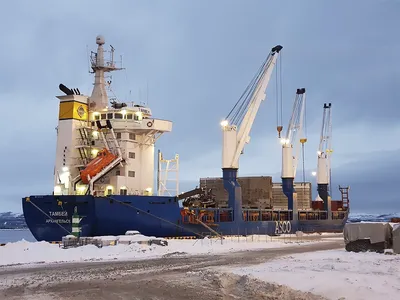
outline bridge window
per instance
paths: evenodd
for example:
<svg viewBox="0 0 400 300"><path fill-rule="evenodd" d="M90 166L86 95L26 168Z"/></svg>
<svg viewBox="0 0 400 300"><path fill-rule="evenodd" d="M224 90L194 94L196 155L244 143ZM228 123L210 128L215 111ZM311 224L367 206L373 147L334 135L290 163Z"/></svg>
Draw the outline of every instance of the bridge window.
<svg viewBox="0 0 400 300"><path fill-rule="evenodd" d="M100 115L96 114L94 117L95 120L99 120L100 119Z"/></svg>
<svg viewBox="0 0 400 300"><path fill-rule="evenodd" d="M103 120L107 118L107 115L105 114L101 114L101 119Z"/></svg>
<svg viewBox="0 0 400 300"><path fill-rule="evenodd" d="M119 113L115 113L115 117L114 115L115 119L123 119L123 114Z"/></svg>
<svg viewBox="0 0 400 300"><path fill-rule="evenodd" d="M120 189L120 195L127 195L127 189Z"/></svg>
<svg viewBox="0 0 400 300"><path fill-rule="evenodd" d="M132 140L136 140L136 135L133 133L129 133L129 139Z"/></svg>
<svg viewBox="0 0 400 300"><path fill-rule="evenodd" d="M128 171L128 176L131 177L135 177L135 171Z"/></svg>
<svg viewBox="0 0 400 300"><path fill-rule="evenodd" d="M133 152L129 152L129 158L134 159L135 159L135 153Z"/></svg>
<svg viewBox="0 0 400 300"><path fill-rule="evenodd" d="M108 113L107 115L107 119L113 119L113 113Z"/></svg>
<svg viewBox="0 0 400 300"><path fill-rule="evenodd" d="M133 115L130 113L129 112L126 116L127 119L132 119Z"/></svg>
<svg viewBox="0 0 400 300"><path fill-rule="evenodd" d="M117 132L116 134L116 138L119 139L121 139L121 135L122 137L121 132Z"/></svg>

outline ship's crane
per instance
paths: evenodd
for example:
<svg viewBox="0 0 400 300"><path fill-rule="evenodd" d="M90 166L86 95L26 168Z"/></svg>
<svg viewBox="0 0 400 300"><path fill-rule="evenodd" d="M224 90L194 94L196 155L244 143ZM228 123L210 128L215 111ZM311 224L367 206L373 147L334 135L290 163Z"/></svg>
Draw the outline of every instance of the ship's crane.
<svg viewBox="0 0 400 300"><path fill-rule="evenodd" d="M283 193L288 197L288 210L297 211L297 201L294 201L294 180L297 168L301 145L303 145L307 140L303 135L304 119L306 99L305 88L297 89L292 112L286 134L281 140L282 148L282 171L281 175L282 181L282 187ZM294 219L297 215L293 214Z"/></svg>
<svg viewBox="0 0 400 300"><path fill-rule="evenodd" d="M237 181L237 172L239 165L239 159L240 155L243 151L245 144L250 142L250 132L261 103L265 98L265 94L272 72L277 61L278 55L283 47L279 45L272 48L268 56L261 66L256 74L224 121L221 122L223 134L223 143L222 164L224 187L228 194L228 206L235 209L234 221L241 218L242 199L240 186Z"/></svg>
<svg viewBox="0 0 400 300"><path fill-rule="evenodd" d="M330 176L331 172L330 165L330 158L332 151L331 143L332 139L331 107L331 103L325 103L323 110L323 116L319 147L317 154L318 154L317 171L317 185L318 195L320 199L324 202L324 210L328 212L329 204L329 192L328 187L330 184Z"/></svg>

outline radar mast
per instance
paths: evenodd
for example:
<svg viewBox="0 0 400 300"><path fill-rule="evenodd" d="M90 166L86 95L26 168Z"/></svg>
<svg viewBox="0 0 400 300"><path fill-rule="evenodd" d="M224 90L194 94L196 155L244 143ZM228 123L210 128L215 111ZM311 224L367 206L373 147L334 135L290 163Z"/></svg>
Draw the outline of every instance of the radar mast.
<svg viewBox="0 0 400 300"><path fill-rule="evenodd" d="M97 52L91 52L91 58L90 56L91 63L92 73L95 73L95 80L94 85L90 99L90 108L93 110L99 110L107 108L108 104L108 98L106 90L105 76L105 72L109 72L124 69L116 67L114 60L114 48L110 45L111 50L110 51L111 56L109 60L104 60L104 53L106 52L103 47L105 40L103 36L99 35L96 38L96 43L98 46Z"/></svg>

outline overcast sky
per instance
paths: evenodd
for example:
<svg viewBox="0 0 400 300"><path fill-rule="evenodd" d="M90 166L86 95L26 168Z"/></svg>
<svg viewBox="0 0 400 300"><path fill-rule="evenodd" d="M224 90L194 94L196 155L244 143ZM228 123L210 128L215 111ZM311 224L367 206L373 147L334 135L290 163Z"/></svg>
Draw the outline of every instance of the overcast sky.
<svg viewBox="0 0 400 300"><path fill-rule="evenodd" d="M87 48L96 50L95 38L99 33L105 36L107 46L113 44L118 55L123 55L124 71L113 74L113 89L121 101L146 101L146 84L149 86L148 103L155 117L173 120L173 132L164 135L156 145L167 157L180 153L181 191L194 187L200 177L221 176L221 151L222 135L218 124L229 112L273 46L280 44L284 47L281 53L283 75L284 127L288 122L296 88L305 87L307 91L307 111L306 180L316 180L309 175L316 167L316 156L324 102L332 102L333 142L332 170L334 197L338 199L337 184L350 185L353 211L378 212L400 211L400 199L397 188L400 163L400 109L398 88L400 80L400 41L398 37L400 0L322 1L210 0L118 1L116 5L111 1L28 1L3 2L0 23L2 30L1 60L3 72L0 92L3 108L1 120L2 125L0 182L3 188L0 197L0 211L21 211L21 197L33 194L47 194L52 192L58 110L59 82L90 95L93 78L88 72ZM273 175L275 181L280 181L281 151L276 132L275 84L272 80L251 132L251 140L240 160L240 175ZM301 180L302 169L299 165L297 179Z"/></svg>

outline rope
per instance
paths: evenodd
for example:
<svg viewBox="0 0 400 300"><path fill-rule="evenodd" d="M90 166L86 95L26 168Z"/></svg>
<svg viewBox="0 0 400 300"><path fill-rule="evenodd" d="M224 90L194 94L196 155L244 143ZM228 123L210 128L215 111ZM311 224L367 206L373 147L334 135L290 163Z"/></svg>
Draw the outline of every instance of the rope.
<svg viewBox="0 0 400 300"><path fill-rule="evenodd" d="M275 72L275 89L276 111L276 125L277 127L281 125L281 123L279 117L279 109L280 105L279 100L279 96L278 79L278 72Z"/></svg>
<svg viewBox="0 0 400 300"><path fill-rule="evenodd" d="M55 221L53 218L52 218L47 214L40 208L30 200L29 202L36 208L45 215L52 220ZM73 234L70 232L65 228L58 223L56 222L54 223L56 224L65 231L69 234Z"/></svg>
<svg viewBox="0 0 400 300"><path fill-rule="evenodd" d="M269 67L271 63L271 52L266 59L262 64L255 75L250 82L232 109L227 116L226 119L230 119L231 123L240 126L244 116L248 110L251 103L252 97L257 91L257 86L258 84L265 74L265 72Z"/></svg>
<svg viewBox="0 0 400 300"><path fill-rule="evenodd" d="M305 101L304 108L304 115L303 119L304 125L304 136L307 137L307 101Z"/></svg>
<svg viewBox="0 0 400 300"><path fill-rule="evenodd" d="M305 139L308 135L307 134L307 102L303 97L303 101L305 101L304 106L304 114L303 119L304 131L304 135ZM302 152L303 160L303 198L305 197L305 185L306 181L305 174L305 147L303 142L302 146L303 150L302 148L303 154ZM310 197L311 195L311 187L310 189ZM303 96L304 98L304 95Z"/></svg>
<svg viewBox="0 0 400 300"><path fill-rule="evenodd" d="M137 210L150 216L172 225L176 227L195 234L203 238L205 238L205 236L184 227L176 224L167 220L154 215L127 203L123 202L111 197L106 197L121 204ZM42 213L49 218L54 221L56 221L48 215L44 211L31 201L29 202ZM62 226L59 223L55 222L57 225L69 234L73 234L72 233Z"/></svg>
<svg viewBox="0 0 400 300"><path fill-rule="evenodd" d="M283 83L282 76L283 78L282 71L282 54L280 54L279 57L279 63L280 87L280 103L281 107L280 112L281 112L280 119L280 123L282 123L278 125L282 125L283 115Z"/></svg>
<svg viewBox="0 0 400 300"><path fill-rule="evenodd" d="M257 78L262 70L266 62L265 60L262 65L258 70L257 72L251 80L250 82L243 93L242 94L239 99L236 103L232 109L229 113L227 117L227 119L229 118L234 111L237 106L243 98L246 93L248 94L248 93L252 86L253 88L255 81L256 83ZM240 108L239 109L234 115L237 115ZM243 104L243 102L241 105L242 108Z"/></svg>
<svg viewBox="0 0 400 300"><path fill-rule="evenodd" d="M111 197L108 196L104 198L108 198L121 204L137 210L150 216L160 220L164 222L168 223L176 227L190 232L202 237L203 238L205 238L205 236L184 227L176 224L165 219L159 217L150 213L140 209L132 205L118 200L112 197Z"/></svg>
<svg viewBox="0 0 400 300"><path fill-rule="evenodd" d="M305 192L306 184L305 186L306 181L305 176L305 156L304 143L302 143L302 165L303 181L303 200L305 196ZM311 193L311 190L310 191Z"/></svg>
<svg viewBox="0 0 400 300"><path fill-rule="evenodd" d="M176 224L167 220L154 215L138 208L134 206L123 202L111 197L106 197L121 204L137 210L150 216L172 225L178 228L180 228L186 231L190 232L203 238L205 238L205 236L189 229L182 226ZM29 202L42 213L49 218L54 221L56 221L52 218L47 214L39 207L31 201ZM62 226L59 223L55 222L57 225L69 234L73 234L72 233Z"/></svg>
<svg viewBox="0 0 400 300"><path fill-rule="evenodd" d="M241 123L246 112L247 112L250 105L250 100L251 102L252 98L256 91L257 86L259 82L262 78L263 77L267 62L269 57L267 59L259 69L256 75L253 79L252 81L246 89L239 100L244 99L239 108L237 112L234 115L231 122L240 126ZM245 93L245 98L243 98L243 97Z"/></svg>
<svg viewBox="0 0 400 300"><path fill-rule="evenodd" d="M277 72L275 73L276 77L275 83L276 93L276 117L277 127L282 126L283 114L283 83L282 76L283 78L282 71L282 55L281 53L278 59L277 64L279 64L279 67L277 67Z"/></svg>

